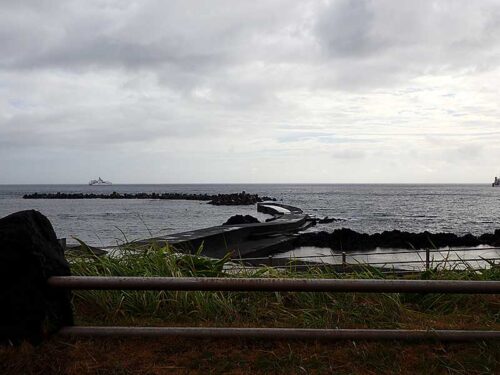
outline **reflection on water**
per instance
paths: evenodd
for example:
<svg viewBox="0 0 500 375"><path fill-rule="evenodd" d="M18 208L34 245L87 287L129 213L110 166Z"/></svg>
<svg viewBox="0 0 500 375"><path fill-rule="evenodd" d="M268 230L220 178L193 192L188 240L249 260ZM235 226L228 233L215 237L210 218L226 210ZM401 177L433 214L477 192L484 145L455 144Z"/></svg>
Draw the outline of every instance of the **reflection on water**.
<svg viewBox="0 0 500 375"><path fill-rule="evenodd" d="M468 267L475 269L491 267L489 262L493 262L499 263L500 257L500 248L495 248L485 245L472 248L454 248L446 247L430 250L430 267L447 268L464 269ZM383 248L377 248L374 250L363 252L346 252L346 264L368 264L379 267L400 269L405 270L424 270L426 266L426 250L414 250ZM275 255L276 258L292 258L299 259L303 261L333 264L342 264L342 252L331 250L327 248L309 247L301 247L291 251Z"/></svg>

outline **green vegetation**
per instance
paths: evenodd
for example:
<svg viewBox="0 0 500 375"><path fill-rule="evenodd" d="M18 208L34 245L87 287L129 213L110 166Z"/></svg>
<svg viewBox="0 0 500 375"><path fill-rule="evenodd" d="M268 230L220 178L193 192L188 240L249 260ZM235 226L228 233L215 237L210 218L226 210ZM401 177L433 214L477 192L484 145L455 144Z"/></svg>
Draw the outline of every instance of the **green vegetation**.
<svg viewBox="0 0 500 375"><path fill-rule="evenodd" d="M38 373L57 372L74 374L89 373L115 374L212 373L295 373L432 374L491 374L500 372L500 347L499 342L459 344L383 342L308 342L286 341L163 339L62 339L55 337L38 348L0 349L0 363L4 363L5 373ZM500 329L500 295L316 293L131 291L73 291L76 325L197 326L348 328L461 329ZM390 278L396 275L385 275L376 269L366 267L357 273L339 274L332 269L312 267L301 271L292 268L283 272L272 268L231 270L230 259L212 260L198 255L178 255L169 247L152 246L139 251L133 248L122 249L119 255L98 257L89 253L69 256L73 275L128 276L279 277L296 278ZM407 277L433 279L500 280L500 268L496 266L479 272L466 267L462 270L443 271L437 263L431 271Z"/></svg>
<svg viewBox="0 0 500 375"><path fill-rule="evenodd" d="M257 326L282 326L317 328L344 328L359 327L382 328L436 328L436 318L443 319L438 325L448 327L491 328L500 324L500 305L497 296L421 294L299 293L249 292L115 291L74 291L74 300L78 320L83 323L89 323L96 320L103 324L118 324L139 319L151 325L166 324ZM320 278L375 278L392 277L369 267L355 274L340 274L326 268L311 267L303 271L291 269L279 270L271 268L231 270L229 259L213 260L198 255L177 255L170 248L154 246L139 252L132 249L124 249L119 256L110 257L80 256L70 258L73 274L79 275L126 276L184 276ZM500 268L494 267L479 272L467 269L460 271L438 271L434 269L423 273L418 277L433 279L500 280Z"/></svg>

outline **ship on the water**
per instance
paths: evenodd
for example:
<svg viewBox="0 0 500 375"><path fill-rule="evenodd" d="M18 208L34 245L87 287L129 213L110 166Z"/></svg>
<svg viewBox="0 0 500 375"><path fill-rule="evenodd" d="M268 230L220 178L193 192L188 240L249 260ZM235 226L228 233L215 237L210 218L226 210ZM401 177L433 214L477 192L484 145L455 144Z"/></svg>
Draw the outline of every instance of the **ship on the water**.
<svg viewBox="0 0 500 375"><path fill-rule="evenodd" d="M101 179L101 177L100 176L97 180L93 180L89 181L89 185L92 186L109 186L113 184L109 181L105 181Z"/></svg>
<svg viewBox="0 0 500 375"><path fill-rule="evenodd" d="M500 187L500 179L497 177L495 177L493 184L492 182L492 187Z"/></svg>

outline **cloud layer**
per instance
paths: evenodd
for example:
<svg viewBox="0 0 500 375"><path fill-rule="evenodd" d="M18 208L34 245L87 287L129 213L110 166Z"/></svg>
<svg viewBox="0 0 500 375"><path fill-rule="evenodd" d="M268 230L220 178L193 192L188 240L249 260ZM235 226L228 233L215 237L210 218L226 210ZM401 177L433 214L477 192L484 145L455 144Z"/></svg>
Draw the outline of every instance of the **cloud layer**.
<svg viewBox="0 0 500 375"><path fill-rule="evenodd" d="M499 123L500 1L338 1L217 1L213 2L109 1L22 1L3 4L0 20L0 183L81 183L99 174L116 182L486 182L500 170Z"/></svg>

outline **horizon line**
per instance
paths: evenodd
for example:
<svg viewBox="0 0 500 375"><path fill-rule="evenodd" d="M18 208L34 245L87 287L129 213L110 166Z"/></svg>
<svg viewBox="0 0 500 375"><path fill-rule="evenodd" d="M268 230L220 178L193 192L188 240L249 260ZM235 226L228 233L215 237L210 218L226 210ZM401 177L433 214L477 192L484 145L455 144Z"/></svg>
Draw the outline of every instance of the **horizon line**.
<svg viewBox="0 0 500 375"><path fill-rule="evenodd" d="M488 183L484 182L174 182L153 182L143 183L121 182L110 185L100 185L99 187L109 188L114 186L129 185L491 185L491 182ZM0 183L0 186L32 185L60 185L91 186L86 183Z"/></svg>

